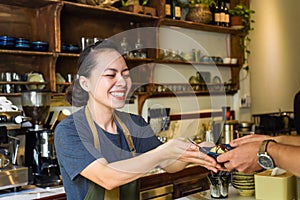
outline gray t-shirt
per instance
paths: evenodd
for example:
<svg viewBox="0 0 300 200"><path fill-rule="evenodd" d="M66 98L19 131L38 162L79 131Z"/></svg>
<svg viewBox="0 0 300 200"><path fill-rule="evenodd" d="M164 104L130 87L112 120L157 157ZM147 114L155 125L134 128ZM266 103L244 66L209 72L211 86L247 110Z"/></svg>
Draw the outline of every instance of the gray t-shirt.
<svg viewBox="0 0 300 200"><path fill-rule="evenodd" d="M86 119L84 112L84 107L58 124L57 128L55 130L55 145L56 151L64 186L68 199L84 199L90 185L90 181L80 175L81 171L98 158L104 157L109 163L133 157L130 151L123 133L118 123L117 124L117 130L118 134L111 134L105 131L95 123L98 132L98 136L100 141L101 153L96 150L94 146L93 136ZM151 128L142 117L124 112L116 112L120 118L126 125L132 137L137 154L144 153L155 148L161 144L154 134Z"/></svg>

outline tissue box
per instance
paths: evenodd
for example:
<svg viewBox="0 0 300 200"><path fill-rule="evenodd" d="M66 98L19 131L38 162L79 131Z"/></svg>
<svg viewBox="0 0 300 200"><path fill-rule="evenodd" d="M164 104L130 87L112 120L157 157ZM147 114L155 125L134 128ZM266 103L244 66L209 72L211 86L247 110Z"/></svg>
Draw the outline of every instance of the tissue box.
<svg viewBox="0 0 300 200"><path fill-rule="evenodd" d="M267 170L262 172L255 174L255 193L256 199L269 200L273 200L277 199L284 200L292 200L297 199L297 178L292 173L288 172L284 173L285 174L275 176L271 176L271 174L272 170Z"/></svg>

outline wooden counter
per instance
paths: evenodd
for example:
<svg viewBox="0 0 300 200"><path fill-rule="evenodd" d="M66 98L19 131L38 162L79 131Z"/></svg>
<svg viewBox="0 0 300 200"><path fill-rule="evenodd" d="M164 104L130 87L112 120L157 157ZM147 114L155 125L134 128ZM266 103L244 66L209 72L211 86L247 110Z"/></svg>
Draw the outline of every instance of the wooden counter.
<svg viewBox="0 0 300 200"><path fill-rule="evenodd" d="M208 170L202 167L198 166L190 166L179 172L173 173L159 172L154 174L146 175L140 179L140 192L144 192L148 190L166 186L171 186L172 190L170 196L174 199L182 197L199 192L207 190L209 188L208 181L206 177ZM66 196L64 192L63 186L59 187L47 188L40 188L32 186L27 189L21 190L20 192L10 193L0 195L0 199L20 199L25 200L30 199L53 200L65 200Z"/></svg>
<svg viewBox="0 0 300 200"><path fill-rule="evenodd" d="M206 190L210 187L209 186L207 178L208 170L202 167L198 166L190 166L179 172L173 173L162 173L145 176L141 178L140 192L151 189L163 186L173 184L173 199L182 197L187 195Z"/></svg>

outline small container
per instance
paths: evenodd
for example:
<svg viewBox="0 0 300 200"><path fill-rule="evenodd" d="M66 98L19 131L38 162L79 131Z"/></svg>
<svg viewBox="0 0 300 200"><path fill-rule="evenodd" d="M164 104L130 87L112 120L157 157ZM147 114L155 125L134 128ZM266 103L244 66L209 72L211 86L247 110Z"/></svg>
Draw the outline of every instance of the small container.
<svg viewBox="0 0 300 200"><path fill-rule="evenodd" d="M30 43L28 39L22 38L18 38L17 40L16 38L15 47L16 49L25 50L29 50L30 48Z"/></svg>
<svg viewBox="0 0 300 200"><path fill-rule="evenodd" d="M231 62L231 58L227 57L225 58L223 58L223 63L226 64L230 64Z"/></svg>
<svg viewBox="0 0 300 200"><path fill-rule="evenodd" d="M68 50L68 44L64 43L62 43L61 46L61 52L67 52Z"/></svg>
<svg viewBox="0 0 300 200"><path fill-rule="evenodd" d="M231 64L237 64L238 60L237 58L231 58Z"/></svg>
<svg viewBox="0 0 300 200"><path fill-rule="evenodd" d="M15 38L7 36L0 36L0 48L7 49L13 49L15 46Z"/></svg>
<svg viewBox="0 0 300 200"><path fill-rule="evenodd" d="M67 47L67 51L73 53L79 53L80 52L80 48L79 45L75 45L69 44Z"/></svg>
<svg viewBox="0 0 300 200"><path fill-rule="evenodd" d="M37 41L35 41L31 43L32 45L32 50L37 51L44 51L42 52L48 51L48 46L49 46L47 42Z"/></svg>
<svg viewBox="0 0 300 200"><path fill-rule="evenodd" d="M192 49L193 55L193 61L196 62L200 62L201 51L197 49Z"/></svg>

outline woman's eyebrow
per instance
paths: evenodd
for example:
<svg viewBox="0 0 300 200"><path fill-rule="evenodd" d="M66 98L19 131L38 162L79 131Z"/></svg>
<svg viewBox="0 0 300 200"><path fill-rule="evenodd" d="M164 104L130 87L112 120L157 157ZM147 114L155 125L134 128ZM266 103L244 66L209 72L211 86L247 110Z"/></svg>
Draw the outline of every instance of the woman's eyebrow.
<svg viewBox="0 0 300 200"><path fill-rule="evenodd" d="M118 72L118 70L114 68L107 68L103 71L111 71ZM128 68L124 68L121 72L129 71L129 69Z"/></svg>

